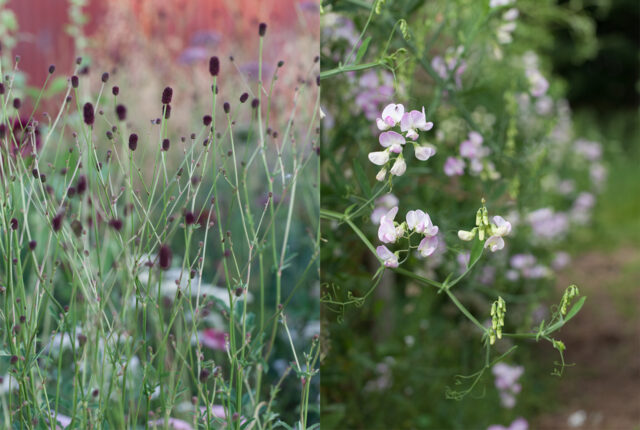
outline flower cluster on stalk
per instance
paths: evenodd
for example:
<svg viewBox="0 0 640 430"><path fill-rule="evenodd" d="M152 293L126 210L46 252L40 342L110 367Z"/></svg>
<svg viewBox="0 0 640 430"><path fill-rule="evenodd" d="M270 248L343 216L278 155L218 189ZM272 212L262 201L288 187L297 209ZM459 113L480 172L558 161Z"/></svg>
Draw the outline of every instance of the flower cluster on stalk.
<svg viewBox="0 0 640 430"><path fill-rule="evenodd" d="M376 119L376 125L382 132L379 137L379 143L385 150L371 152L367 155L370 161L375 164L382 167L376 176L377 181L384 181L388 172L395 176L402 176L405 172L407 167L403 154L403 150L408 138L413 145L415 157L419 160L426 161L436 153L435 147L430 144L419 144L415 142L419 136L419 131L430 131L433 127L433 123L427 121L424 106L421 111L414 110L406 113L403 104L389 104L384 109L381 116ZM392 129L399 128L399 132Z"/></svg>
<svg viewBox="0 0 640 430"><path fill-rule="evenodd" d="M458 231L458 236L461 240L470 241L474 239L477 233L479 241L483 241L487 238L483 246L490 249L493 252L503 249L505 244L503 237L508 235L511 231L512 225L501 216L494 216L492 220L494 222L489 222L488 212L484 204L484 198L482 206L476 213L476 227L469 231L462 230Z"/></svg>
<svg viewBox="0 0 640 430"><path fill-rule="evenodd" d="M439 227L434 225L428 213L421 210L412 210L407 212L405 221L399 224L395 219L399 208L395 206L381 217L378 232L378 237L380 241L386 244L393 244L405 237L409 242L408 251L411 247L410 243L411 237L415 234L422 236L422 238L416 249L421 257L427 257L431 255L436 251L438 244L438 237ZM399 251L393 252L388 249L386 245L379 245L376 250L378 256L383 262L386 267L395 268L399 266Z"/></svg>

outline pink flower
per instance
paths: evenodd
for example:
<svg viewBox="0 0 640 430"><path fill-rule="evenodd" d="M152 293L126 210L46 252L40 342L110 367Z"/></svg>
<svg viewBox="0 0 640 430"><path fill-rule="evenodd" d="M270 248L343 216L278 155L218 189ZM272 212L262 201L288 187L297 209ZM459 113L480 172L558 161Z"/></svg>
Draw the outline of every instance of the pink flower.
<svg viewBox="0 0 640 430"><path fill-rule="evenodd" d="M405 138L400 134L396 132L392 131L388 131L380 134L379 138L379 142L382 146L386 148L390 148L390 151L396 153L401 153L403 148L406 142Z"/></svg>
<svg viewBox="0 0 640 430"><path fill-rule="evenodd" d="M549 83L540 72L536 69L530 69L526 71L526 75L530 85L530 91L532 96L536 97L540 97L544 95L547 91L549 87Z"/></svg>
<svg viewBox="0 0 640 430"><path fill-rule="evenodd" d="M386 246L382 245L376 248L376 252L378 256L383 262L386 267L391 268L397 268L399 265L398 256L390 251Z"/></svg>
<svg viewBox="0 0 640 430"><path fill-rule="evenodd" d="M433 122L427 122L424 107L423 107L421 112L416 110L406 113L402 116L401 123L401 131L406 132L406 136L413 140L417 140L418 136L417 130L428 131L433 127Z"/></svg>
<svg viewBox="0 0 640 430"><path fill-rule="evenodd" d="M436 226L434 226L428 214L420 210L413 211L409 211L406 216L407 227L411 230L421 234L424 234L431 237L437 235L439 228Z"/></svg>
<svg viewBox="0 0 640 430"><path fill-rule="evenodd" d="M420 146L421 145L416 145L414 146L415 156L418 160L425 161L429 159L431 157L436 154L436 150L434 146L429 144L427 144Z"/></svg>
<svg viewBox="0 0 640 430"><path fill-rule="evenodd" d="M492 425L487 428L487 430L528 430L529 426L528 427L528 423L524 418L520 417L519 417L512 422L509 427L507 427L500 425Z"/></svg>
<svg viewBox="0 0 640 430"><path fill-rule="evenodd" d="M575 141L574 146L575 151L580 154L588 160L593 162L601 159L602 153L602 146L597 142L589 141L585 139L579 139Z"/></svg>
<svg viewBox="0 0 640 430"><path fill-rule="evenodd" d="M395 125L400 122L404 114L404 106L401 104L388 104L384 109L382 113L381 118L376 118L376 123L379 130L387 130Z"/></svg>
<svg viewBox="0 0 640 430"><path fill-rule="evenodd" d="M201 343L206 347L215 350L223 350L223 351L227 349L226 342L226 334L222 331L217 330L213 328L207 328L200 333Z"/></svg>
<svg viewBox="0 0 640 430"><path fill-rule="evenodd" d="M398 207L395 206L381 218L378 233L379 240L385 243L393 243L397 240L398 234L395 226L394 219L398 211Z"/></svg>
<svg viewBox="0 0 640 430"><path fill-rule="evenodd" d="M517 382L523 373L525 368L521 366L513 366L503 363L498 363L492 367L492 372L495 377L495 385L499 392L501 397L501 401L504 407L511 408L515 405L515 395L521 391L521 385Z"/></svg>
<svg viewBox="0 0 640 430"><path fill-rule="evenodd" d="M168 421L169 428L176 430L193 430L192 426L188 423L182 420L174 418L169 418ZM149 424L152 428L164 428L164 419L159 419L154 421L150 421Z"/></svg>
<svg viewBox="0 0 640 430"><path fill-rule="evenodd" d="M437 248L438 240L437 236L425 236L420 243L418 247L419 252L422 257L427 257L434 253Z"/></svg>
<svg viewBox="0 0 640 430"><path fill-rule="evenodd" d="M477 132L473 131L468 134L468 140L463 141L460 145L460 156L471 159L479 158L483 157L487 155L488 149L482 146L483 142L483 137Z"/></svg>
<svg viewBox="0 0 640 430"><path fill-rule="evenodd" d="M445 163L444 168L444 173L448 176L461 176L464 172L465 163L462 159L455 157L448 157Z"/></svg>

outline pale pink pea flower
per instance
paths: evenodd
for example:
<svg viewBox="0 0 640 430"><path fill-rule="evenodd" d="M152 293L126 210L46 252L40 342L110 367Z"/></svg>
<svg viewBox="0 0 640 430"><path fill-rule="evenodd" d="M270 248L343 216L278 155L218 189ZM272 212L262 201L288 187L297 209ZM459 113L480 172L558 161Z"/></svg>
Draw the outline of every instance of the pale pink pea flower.
<svg viewBox="0 0 640 430"><path fill-rule="evenodd" d="M433 122L426 122L426 116L424 106L421 112L416 110L406 113L402 116L401 121L401 131L406 132L406 136L413 140L417 140L418 136L417 130L427 131L433 129Z"/></svg>
<svg viewBox="0 0 640 430"><path fill-rule="evenodd" d="M429 144L423 145L414 145L415 156L418 160L425 161L431 157L436 154L436 150L434 146Z"/></svg>
<svg viewBox="0 0 640 430"><path fill-rule="evenodd" d="M437 236L425 236L420 243L418 247L418 251L422 257L427 257L431 255L437 250L438 240Z"/></svg>
<svg viewBox="0 0 640 430"><path fill-rule="evenodd" d="M405 138L400 134L396 132L392 131L388 131L380 134L379 139L379 143L385 148L389 148L390 151L398 154L402 152L403 146L406 142Z"/></svg>
<svg viewBox="0 0 640 430"><path fill-rule="evenodd" d="M381 245L376 248L376 252L378 256L384 263L385 267L392 268L397 268L399 265L398 256L392 252L385 246Z"/></svg>
<svg viewBox="0 0 640 430"><path fill-rule="evenodd" d="M380 241L384 243L395 243L398 237L398 233L395 226L394 219L398 211L398 207L396 206L380 218L380 224L378 232L378 236Z"/></svg>
<svg viewBox="0 0 640 430"><path fill-rule="evenodd" d="M520 417L519 417L512 422L509 427L507 427L500 425L492 425L487 428L487 430L528 430L529 426L528 427L528 423L524 418Z"/></svg>
<svg viewBox="0 0 640 430"><path fill-rule="evenodd" d="M406 216L407 227L411 230L421 234L425 234L427 236L434 236L438 234L439 228L433 225L429 215L421 210L417 210L413 211L409 211Z"/></svg>
<svg viewBox="0 0 640 430"><path fill-rule="evenodd" d="M388 129L394 126L401 121L405 110L403 104L389 104L384 108L380 118L376 118L376 122L378 129L383 131Z"/></svg>
<svg viewBox="0 0 640 430"><path fill-rule="evenodd" d="M458 176L463 175L464 171L465 163L462 159L455 157L448 157L445 162L444 169L444 173L448 176Z"/></svg>

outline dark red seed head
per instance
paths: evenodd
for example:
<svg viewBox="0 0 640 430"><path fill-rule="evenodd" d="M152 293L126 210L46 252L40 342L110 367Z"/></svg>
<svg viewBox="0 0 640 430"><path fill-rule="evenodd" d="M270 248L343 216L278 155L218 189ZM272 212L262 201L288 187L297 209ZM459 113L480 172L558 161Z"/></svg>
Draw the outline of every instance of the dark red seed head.
<svg viewBox="0 0 640 430"><path fill-rule="evenodd" d="M209 115L205 115L203 118L203 122L204 126L209 126L212 122L212 117Z"/></svg>
<svg viewBox="0 0 640 430"><path fill-rule="evenodd" d="M87 187L87 179L85 175L80 175L77 182L76 186L76 190L79 195L81 195L86 191Z"/></svg>
<svg viewBox="0 0 640 430"><path fill-rule="evenodd" d="M194 223L195 221L195 216L192 211L188 211L186 212L185 213L185 223L188 225L190 225Z"/></svg>
<svg viewBox="0 0 640 430"><path fill-rule="evenodd" d="M254 98L251 103L251 107L255 109L256 107L257 109L260 103L258 99L256 98Z"/></svg>
<svg viewBox="0 0 640 430"><path fill-rule="evenodd" d="M159 262L158 263L161 269L166 270L170 268L172 260L172 252L170 248L166 245L162 245L159 250L158 257Z"/></svg>
<svg viewBox="0 0 640 430"><path fill-rule="evenodd" d="M167 87L163 90L162 97L162 104L167 104L171 103L172 100L173 90L171 87Z"/></svg>
<svg viewBox="0 0 640 430"><path fill-rule="evenodd" d="M95 120L94 113L94 109L93 105L89 102L86 102L83 108L83 116L85 124L91 126L93 125Z"/></svg>
<svg viewBox="0 0 640 430"><path fill-rule="evenodd" d="M0 83L0 95L4 94L5 92L5 87L3 83Z"/></svg>
<svg viewBox="0 0 640 430"><path fill-rule="evenodd" d="M167 138L165 138L162 142L162 150L164 151L168 151L170 147L170 140Z"/></svg>
<svg viewBox="0 0 640 430"><path fill-rule="evenodd" d="M109 79L109 73L105 72L104 72L101 77L101 79L103 83L107 83Z"/></svg>
<svg viewBox="0 0 640 430"><path fill-rule="evenodd" d="M240 97L239 100L241 103L245 103L247 100L249 96L248 93L244 92Z"/></svg>
<svg viewBox="0 0 640 430"><path fill-rule="evenodd" d="M210 371L207 369L203 369L200 371L199 378L200 382L206 382L210 375Z"/></svg>
<svg viewBox="0 0 640 430"><path fill-rule="evenodd" d="M120 104L119 103L116 107L116 114L118 118L120 121L124 121L126 119L127 111L126 107L124 105Z"/></svg>
<svg viewBox="0 0 640 430"><path fill-rule="evenodd" d="M35 250L36 246L37 246L37 242L35 240L31 240L28 245L30 250L32 251Z"/></svg>
<svg viewBox="0 0 640 430"><path fill-rule="evenodd" d="M58 232L61 228L62 226L63 216L63 212L60 212L52 218L52 227L54 231L54 232Z"/></svg>
<svg viewBox="0 0 640 430"><path fill-rule="evenodd" d="M283 59L282 61L281 59L279 62L278 60L277 67L279 68L283 67L284 63Z"/></svg>
<svg viewBox="0 0 640 430"><path fill-rule="evenodd" d="M218 56L214 56L210 58L209 65L209 70L211 75L215 77L216 76L218 76L220 69L220 65Z"/></svg>
<svg viewBox="0 0 640 430"><path fill-rule="evenodd" d="M20 109L21 105L21 99L19 98L14 98L13 101L13 107L16 109Z"/></svg>
<svg viewBox="0 0 640 430"><path fill-rule="evenodd" d="M230 104L227 102L226 101L223 105L223 108L226 114L227 112L227 115L230 111Z"/></svg>
<svg viewBox="0 0 640 430"><path fill-rule="evenodd" d="M113 86L112 89L112 93L115 97L116 96L119 94L119 87L117 86Z"/></svg>
<svg viewBox="0 0 640 430"><path fill-rule="evenodd" d="M129 137L128 145L130 150L133 151L135 151L137 147L138 139L138 135L134 133L132 133Z"/></svg>
<svg viewBox="0 0 640 430"><path fill-rule="evenodd" d="M12 230L17 230L18 228L18 220L16 218L12 218L10 221L10 226Z"/></svg>
<svg viewBox="0 0 640 430"><path fill-rule="evenodd" d="M111 227L117 231L120 231L123 225L123 224L122 220L118 219L111 219L109 223L110 227Z"/></svg>
<svg viewBox="0 0 640 430"><path fill-rule="evenodd" d="M71 83L73 88L78 88L79 84L79 80L78 76L74 75L71 78Z"/></svg>
<svg viewBox="0 0 640 430"><path fill-rule="evenodd" d="M50 65L48 70L49 74L53 74L55 71L55 65L51 64L53 65Z"/></svg>
<svg viewBox="0 0 640 430"><path fill-rule="evenodd" d="M18 360L18 356L16 355L12 355L10 359L10 364L12 364L12 365L16 363L17 363Z"/></svg>
<svg viewBox="0 0 640 430"><path fill-rule="evenodd" d="M167 104L168 105L163 105L163 114L165 119L169 119L171 114L171 105Z"/></svg>
<svg viewBox="0 0 640 430"><path fill-rule="evenodd" d="M5 124L0 124L0 139L4 139L6 132L6 128Z"/></svg>
<svg viewBox="0 0 640 430"><path fill-rule="evenodd" d="M264 37L266 33L267 28L267 24L263 22L259 24L259 35L260 37Z"/></svg>

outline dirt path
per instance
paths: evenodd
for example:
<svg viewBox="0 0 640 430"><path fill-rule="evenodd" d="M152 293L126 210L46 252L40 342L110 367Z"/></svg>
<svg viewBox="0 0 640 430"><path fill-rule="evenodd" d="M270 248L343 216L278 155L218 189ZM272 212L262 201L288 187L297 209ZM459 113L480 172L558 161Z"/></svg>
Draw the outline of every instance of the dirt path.
<svg viewBox="0 0 640 430"><path fill-rule="evenodd" d="M533 422L532 429L567 429L640 430L640 249L625 247L610 253L600 251L588 253L576 258L570 268L560 276L558 285L562 290L571 283L575 283L588 298L581 312L559 335L567 347L566 360L577 365L566 369L557 394L558 402L556 411L539 417Z"/></svg>

